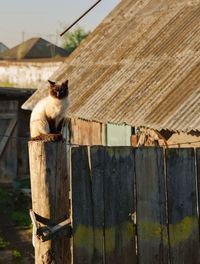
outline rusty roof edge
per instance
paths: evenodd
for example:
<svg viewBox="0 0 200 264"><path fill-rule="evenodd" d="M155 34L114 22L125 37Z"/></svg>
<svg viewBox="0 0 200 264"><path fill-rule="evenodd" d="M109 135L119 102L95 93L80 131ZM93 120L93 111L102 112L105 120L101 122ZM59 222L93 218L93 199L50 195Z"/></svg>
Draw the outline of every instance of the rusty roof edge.
<svg viewBox="0 0 200 264"><path fill-rule="evenodd" d="M97 118L86 118L80 115L77 116L72 114L69 112L67 116L69 118L79 119L84 120L90 122L95 122L105 124L110 124L119 125L119 126L123 125L140 128L141 127L150 129L160 131L164 129L172 132L185 132L196 131L200 131L200 128L199 130L195 128L187 129L181 129L179 130L170 128L166 126L159 126L155 124L147 124L143 123L143 124L136 123L122 122L118 122L116 123L111 120L100 120Z"/></svg>

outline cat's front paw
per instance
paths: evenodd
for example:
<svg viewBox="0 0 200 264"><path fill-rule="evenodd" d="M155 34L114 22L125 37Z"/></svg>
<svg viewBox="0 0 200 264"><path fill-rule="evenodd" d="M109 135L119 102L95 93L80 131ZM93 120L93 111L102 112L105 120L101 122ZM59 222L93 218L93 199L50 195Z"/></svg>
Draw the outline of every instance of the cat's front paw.
<svg viewBox="0 0 200 264"><path fill-rule="evenodd" d="M53 138L52 137L52 141L59 142L57 141L62 141L63 139L63 138L62 134L58 133L60 134L52 134Z"/></svg>
<svg viewBox="0 0 200 264"><path fill-rule="evenodd" d="M32 137L31 139L32 141L36 141L51 142L55 142L62 141L63 139L63 137L61 133L57 133L59 134L42 134L35 137Z"/></svg>

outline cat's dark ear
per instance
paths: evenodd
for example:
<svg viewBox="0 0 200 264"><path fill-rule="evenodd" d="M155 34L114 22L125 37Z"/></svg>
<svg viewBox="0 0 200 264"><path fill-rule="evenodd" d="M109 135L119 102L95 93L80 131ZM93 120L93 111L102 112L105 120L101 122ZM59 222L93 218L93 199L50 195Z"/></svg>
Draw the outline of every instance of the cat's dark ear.
<svg viewBox="0 0 200 264"><path fill-rule="evenodd" d="M49 84L50 82L50 87L51 87L55 86L55 82L48 80Z"/></svg>
<svg viewBox="0 0 200 264"><path fill-rule="evenodd" d="M63 82L63 85L66 87L68 87L68 80L67 80Z"/></svg>

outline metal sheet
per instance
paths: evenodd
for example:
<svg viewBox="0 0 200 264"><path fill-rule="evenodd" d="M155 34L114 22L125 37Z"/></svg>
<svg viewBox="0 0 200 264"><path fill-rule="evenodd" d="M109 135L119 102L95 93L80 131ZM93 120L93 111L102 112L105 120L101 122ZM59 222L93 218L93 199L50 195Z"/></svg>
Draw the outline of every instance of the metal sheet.
<svg viewBox="0 0 200 264"><path fill-rule="evenodd" d="M107 124L106 129L106 142L108 146L131 146L131 127L129 126L124 126L126 125L121 126L112 124Z"/></svg>
<svg viewBox="0 0 200 264"><path fill-rule="evenodd" d="M71 105L69 112L69 117L78 118L105 123L126 124L133 126L144 126L160 130L165 129L180 131L200 130L200 106L199 102L200 96L200 43L199 39L200 31L200 0L191 1L173 0L162 1L154 0L122 0L118 6L114 9L66 61L51 78L60 81L69 78ZM43 93L39 89L23 107L31 109ZM48 88L41 88L43 92Z"/></svg>

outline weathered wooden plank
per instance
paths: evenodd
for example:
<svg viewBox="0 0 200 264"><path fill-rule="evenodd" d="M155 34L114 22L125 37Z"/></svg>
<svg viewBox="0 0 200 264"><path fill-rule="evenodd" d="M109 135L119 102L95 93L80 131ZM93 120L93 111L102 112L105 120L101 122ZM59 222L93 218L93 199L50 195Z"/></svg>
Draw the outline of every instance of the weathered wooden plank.
<svg viewBox="0 0 200 264"><path fill-rule="evenodd" d="M11 120L2 139L0 143L0 157L1 155L2 154L7 143L10 138L9 138L11 135L15 127L17 122L16 118L12 120Z"/></svg>
<svg viewBox="0 0 200 264"><path fill-rule="evenodd" d="M145 148L140 148L136 149L135 159L136 167L136 183L137 205L137 223L138 245L138 259L140 264L161 264L168 263L168 239L166 215L165 183L163 148L147 147Z"/></svg>
<svg viewBox="0 0 200 264"><path fill-rule="evenodd" d="M18 165L17 158L17 150L18 146L17 141L18 127L16 126L16 122L18 107L18 101L14 100L10 100L12 101L1 101L0 106L0 114L3 119L0 120L0 175L0 180L1 182L10 183L17 178ZM3 116L8 117L8 115L13 115L13 121L9 119L5 118L4 120Z"/></svg>
<svg viewBox="0 0 200 264"><path fill-rule="evenodd" d="M197 148L196 151L196 158L197 164L196 162L197 166L197 182L198 198L198 204L199 220L199 237L200 235L200 148Z"/></svg>
<svg viewBox="0 0 200 264"><path fill-rule="evenodd" d="M67 165L66 146L65 142L53 142L33 141L29 141L29 154L31 178L32 200L33 211L38 215L43 218L41 225L54 226L69 218L69 197L67 187ZM35 263L40 264L56 263L59 264L70 262L70 240L67 238L56 239L51 241L43 242L36 237L34 238L35 244Z"/></svg>
<svg viewBox="0 0 200 264"><path fill-rule="evenodd" d="M135 211L134 202L134 149L131 147L104 147L106 164L105 165L104 187L104 215L105 237L105 263L108 264L125 264L136 263L135 231L134 224L130 215Z"/></svg>
<svg viewBox="0 0 200 264"><path fill-rule="evenodd" d="M17 117L16 113L0 113L0 120L1 120L4 119L2 120L7 119L13 119Z"/></svg>
<svg viewBox="0 0 200 264"><path fill-rule="evenodd" d="M101 133L101 124L97 122L90 122L85 120L77 119L71 119L71 127L72 131L71 142L72 144L87 145L100 145L102 144Z"/></svg>
<svg viewBox="0 0 200 264"><path fill-rule="evenodd" d="M104 147L91 147L90 151L91 157L92 179L92 189L93 211L93 218L94 224L93 222L94 230L94 246L95 250L93 259L93 263L98 264L103 264L104 258L104 192L103 186L104 179L105 157L104 153L105 155Z"/></svg>
<svg viewBox="0 0 200 264"><path fill-rule="evenodd" d="M94 248L95 248L94 243L93 215L92 194L92 190L90 173L88 157L88 152L87 147L80 147L78 148L72 148L71 151L72 180L71 178L72 186L71 185L72 193L72 204L73 232L73 264L93 264Z"/></svg>
<svg viewBox="0 0 200 264"><path fill-rule="evenodd" d="M170 246L170 256L171 264L184 264L191 263L195 264L200 263L199 227L198 225L197 206L196 188L195 169L195 162L194 149L186 148L188 149L166 149L166 161L167 181L168 203L169 234Z"/></svg>

